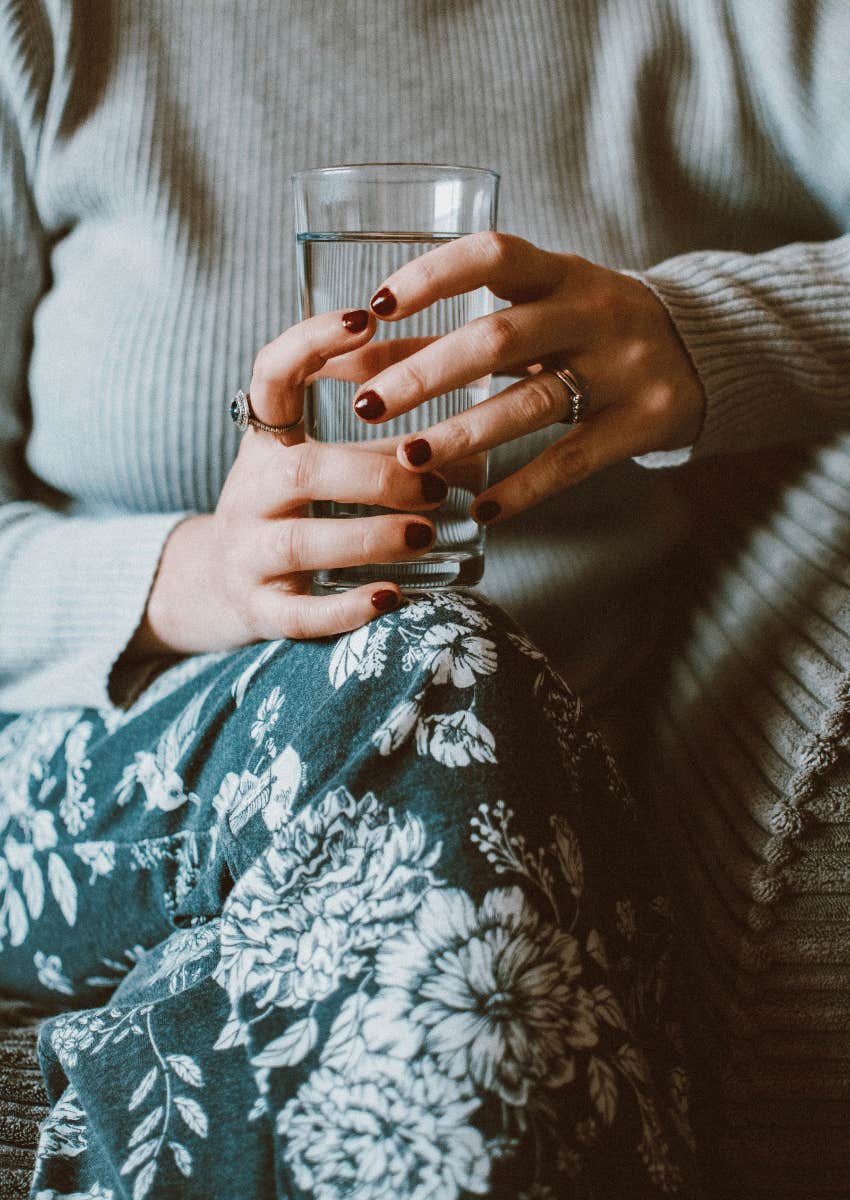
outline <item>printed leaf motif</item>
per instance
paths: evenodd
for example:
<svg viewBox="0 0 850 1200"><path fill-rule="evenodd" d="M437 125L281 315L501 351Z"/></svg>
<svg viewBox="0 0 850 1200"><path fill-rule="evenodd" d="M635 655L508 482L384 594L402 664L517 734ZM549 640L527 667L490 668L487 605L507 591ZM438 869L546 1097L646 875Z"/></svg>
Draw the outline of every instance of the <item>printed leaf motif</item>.
<svg viewBox="0 0 850 1200"><path fill-rule="evenodd" d="M615 1029L626 1030L626 1025L620 1005L609 989L603 985L598 985L591 990L594 998L596 1013L607 1023Z"/></svg>
<svg viewBox="0 0 850 1200"><path fill-rule="evenodd" d="M356 670L365 654L370 631L368 626L364 626L352 633L341 638L337 643L330 658L329 667L329 679L337 691Z"/></svg>
<svg viewBox="0 0 850 1200"><path fill-rule="evenodd" d="M149 1136L159 1123L164 1111L163 1107L159 1105L138 1124L131 1135L128 1143L128 1147L132 1148Z"/></svg>
<svg viewBox="0 0 850 1200"><path fill-rule="evenodd" d="M168 1062L180 1078L194 1087L199 1088L204 1086L202 1071L194 1059L187 1055L179 1054L171 1054L166 1056Z"/></svg>
<svg viewBox="0 0 850 1200"><path fill-rule="evenodd" d="M595 1056L591 1056L588 1067L588 1073L590 1096L592 1101L604 1123L608 1125L612 1124L616 1113L618 1092L616 1078L612 1069L605 1061Z"/></svg>
<svg viewBox="0 0 850 1200"><path fill-rule="evenodd" d="M192 1157L188 1149L179 1142L169 1141L168 1144L173 1154L176 1165L182 1174L186 1177L192 1176Z"/></svg>
<svg viewBox="0 0 850 1200"><path fill-rule="evenodd" d="M362 1046L362 1037L359 1048L356 1040L361 1024L361 1018L368 999L364 993L356 992L345 1000L335 1021L322 1051L322 1063L325 1067L343 1072L350 1063L352 1058Z"/></svg>
<svg viewBox="0 0 850 1200"><path fill-rule="evenodd" d="M139 1145L127 1159L120 1169L121 1175L125 1175L130 1173L135 1170L151 1156L156 1148L158 1143L158 1138L151 1138L151 1139Z"/></svg>
<svg viewBox="0 0 850 1200"><path fill-rule="evenodd" d="M236 708L240 707L249 684L258 670L273 654L281 644L279 640L267 644L261 652L242 673L232 687L232 694Z"/></svg>
<svg viewBox="0 0 850 1200"><path fill-rule="evenodd" d="M21 884L23 893L32 919L37 920L43 911L44 895L44 885L41 869L33 858L24 864Z"/></svg>
<svg viewBox="0 0 850 1200"><path fill-rule="evenodd" d="M151 1188L156 1171L157 1163L155 1159L146 1165L139 1174L136 1179L134 1187L132 1200L142 1200L147 1195Z"/></svg>
<svg viewBox="0 0 850 1200"><path fill-rule="evenodd" d="M574 832L560 816L552 816L551 823L554 831L557 853L562 872L571 892L574 897L579 898L583 890L584 874L582 856L578 840Z"/></svg>
<svg viewBox="0 0 850 1200"><path fill-rule="evenodd" d="M51 889L66 921L70 926L76 922L77 902L77 889L69 870L62 858L54 852L50 852L48 858L48 878Z"/></svg>
<svg viewBox="0 0 850 1200"><path fill-rule="evenodd" d="M624 1072L631 1078L647 1083L647 1074L645 1062L642 1056L635 1046L629 1043L623 1043L616 1051L617 1058Z"/></svg>
<svg viewBox="0 0 850 1200"><path fill-rule="evenodd" d="M302 1061L313 1048L318 1040L318 1025L314 1018L310 1017L293 1024L279 1037L268 1043L265 1049L251 1059L252 1065L260 1067L279 1067L292 1066Z"/></svg>
<svg viewBox="0 0 850 1200"><path fill-rule="evenodd" d="M7 887L6 900L7 916L9 925L10 941L12 946L21 945L26 938L29 928L29 923L24 903L17 889L10 885Z"/></svg>
<svg viewBox="0 0 850 1200"><path fill-rule="evenodd" d="M607 970L609 966L605 949L601 936L596 929L592 929L588 935L586 946L588 954L604 969Z"/></svg>
<svg viewBox="0 0 850 1200"><path fill-rule="evenodd" d="M247 1026L236 1016L230 1016L223 1027L213 1047L216 1051L230 1049L243 1044L247 1041Z"/></svg>
<svg viewBox="0 0 850 1200"><path fill-rule="evenodd" d="M200 1137L206 1138L208 1133L208 1122L205 1112L193 1098L186 1096L174 1096L174 1102L181 1116L190 1129Z"/></svg>
<svg viewBox="0 0 850 1200"><path fill-rule="evenodd" d="M131 1097L128 1107L128 1111L133 1111L143 1102L153 1086L158 1074L158 1070L157 1066L153 1066L145 1075L136 1088Z"/></svg>

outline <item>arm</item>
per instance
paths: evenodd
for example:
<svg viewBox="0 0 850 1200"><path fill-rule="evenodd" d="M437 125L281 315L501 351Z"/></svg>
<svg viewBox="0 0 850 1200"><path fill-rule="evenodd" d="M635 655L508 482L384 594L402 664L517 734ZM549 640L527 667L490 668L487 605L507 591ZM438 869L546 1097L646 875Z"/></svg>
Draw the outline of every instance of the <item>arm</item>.
<svg viewBox="0 0 850 1200"><path fill-rule="evenodd" d="M107 705L109 670L139 623L165 538L183 514L121 515L98 521L65 515L67 499L41 485L26 468L24 453L29 421L26 374L33 315L48 279L48 237L41 226L31 188L39 128L48 93L52 68L49 34L36 6L1 4L0 9L0 708L11 712L41 704Z"/></svg>
<svg viewBox="0 0 850 1200"><path fill-rule="evenodd" d="M692 457L746 451L786 441L823 435L850 424L850 234L830 242L794 245L754 256L724 252L686 254L664 263L640 276L664 305L700 377L707 400L701 432L692 448L668 454L651 454L640 459L646 465L672 465Z"/></svg>

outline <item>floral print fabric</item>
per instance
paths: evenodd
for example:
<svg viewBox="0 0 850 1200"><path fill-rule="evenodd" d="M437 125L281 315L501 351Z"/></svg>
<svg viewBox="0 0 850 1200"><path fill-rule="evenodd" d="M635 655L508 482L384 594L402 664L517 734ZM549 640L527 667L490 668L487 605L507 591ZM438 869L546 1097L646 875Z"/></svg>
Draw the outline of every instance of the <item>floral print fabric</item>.
<svg viewBox="0 0 850 1200"><path fill-rule="evenodd" d="M687 1081L671 992L672 918L644 844L641 820L602 741L539 651L499 612L461 593L427 596L342 638L312 643L278 642L189 659L164 671L127 713L51 710L0 718L0 987L63 1010L43 1026L39 1051L54 1109L43 1127L34 1198L269 1197L303 1200L552 1200L695 1195Z"/></svg>

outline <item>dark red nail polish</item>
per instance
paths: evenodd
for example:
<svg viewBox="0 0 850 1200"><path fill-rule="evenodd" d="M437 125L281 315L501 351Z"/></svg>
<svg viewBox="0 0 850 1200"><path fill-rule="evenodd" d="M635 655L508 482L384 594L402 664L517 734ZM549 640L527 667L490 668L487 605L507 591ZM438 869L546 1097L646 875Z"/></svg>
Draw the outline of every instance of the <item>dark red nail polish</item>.
<svg viewBox="0 0 850 1200"><path fill-rule="evenodd" d="M394 610L398 606L400 597L397 593L389 589L381 589L372 594L371 599L371 603L376 610L381 613L387 613Z"/></svg>
<svg viewBox="0 0 850 1200"><path fill-rule="evenodd" d="M389 316L394 312L397 306L397 300L393 293L387 288L383 287L376 292L369 305L378 316Z"/></svg>
<svg viewBox="0 0 850 1200"><path fill-rule="evenodd" d="M434 535L432 528L427 525L419 523L411 523L406 526L404 537L406 545L411 549L416 550L421 550L430 545L433 539Z"/></svg>
<svg viewBox="0 0 850 1200"><path fill-rule="evenodd" d="M418 438L404 445L404 452L411 465L418 466L423 465L431 459L432 453L430 445L426 439Z"/></svg>
<svg viewBox="0 0 850 1200"><path fill-rule="evenodd" d="M354 404L354 411L358 416L367 420L376 420L386 412L386 407L383 401L376 392L369 390L360 395Z"/></svg>
<svg viewBox="0 0 850 1200"><path fill-rule="evenodd" d="M501 514L501 506L496 502L492 500L488 500L480 503L476 508L474 515L474 520L485 523L492 521Z"/></svg>
<svg viewBox="0 0 850 1200"><path fill-rule="evenodd" d="M342 317L342 323L349 332L354 333L361 333L366 327L369 320L369 314L367 310L362 310L358 309L344 313Z"/></svg>
<svg viewBox="0 0 850 1200"><path fill-rule="evenodd" d="M433 503L442 501L446 496L448 492L448 484L441 476L431 473L427 473L420 477L421 481L423 496L426 502Z"/></svg>

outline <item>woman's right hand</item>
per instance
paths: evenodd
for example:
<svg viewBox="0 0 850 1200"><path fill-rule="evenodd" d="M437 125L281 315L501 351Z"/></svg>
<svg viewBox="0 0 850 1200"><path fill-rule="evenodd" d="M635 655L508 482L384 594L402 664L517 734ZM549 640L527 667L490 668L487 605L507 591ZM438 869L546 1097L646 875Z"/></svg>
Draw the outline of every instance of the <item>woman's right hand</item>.
<svg viewBox="0 0 850 1200"><path fill-rule="evenodd" d="M408 560L426 551L434 540L434 526L422 513L438 506L448 488L440 475L414 475L397 462L394 443L383 448L305 442L302 425L280 436L248 428L212 514L192 516L178 524L167 539L142 621L123 657L126 662L168 653L183 654L231 649L254 641L326 636L352 630L401 602L398 586L388 580L324 596L310 596L311 574L315 569ZM273 426L291 423L302 415L304 384L319 374L365 380L392 351L388 342L356 354L375 334L376 319L364 310L321 314L293 326L258 352L250 385L251 403L258 418ZM314 518L305 514L313 499L384 506L400 512L363 518ZM342 355L338 369L329 361Z"/></svg>

